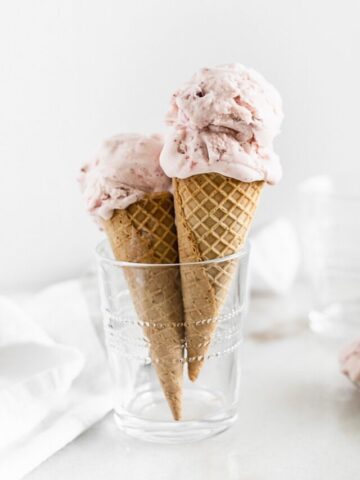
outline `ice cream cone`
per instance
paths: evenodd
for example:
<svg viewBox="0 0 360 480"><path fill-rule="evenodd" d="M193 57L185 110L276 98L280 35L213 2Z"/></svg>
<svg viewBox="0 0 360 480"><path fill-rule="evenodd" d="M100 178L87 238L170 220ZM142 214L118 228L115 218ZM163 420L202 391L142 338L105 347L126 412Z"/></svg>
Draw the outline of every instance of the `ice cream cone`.
<svg viewBox="0 0 360 480"><path fill-rule="evenodd" d="M149 343L151 357L163 390L175 420L181 419L182 398L184 334L183 329L183 312L180 283L180 273L177 267L142 268L124 268L124 272L136 312L143 327L144 333ZM115 210L110 220L103 220L103 226L109 239L116 260L139 263L164 264L178 262L178 252L173 199L169 192L148 194L142 199L123 209Z"/></svg>
<svg viewBox="0 0 360 480"><path fill-rule="evenodd" d="M210 260L223 257L237 252L245 242L264 182L258 181L247 183L215 173L207 173L192 176L184 179L173 178L174 196L178 237L180 262L194 262ZM216 263L205 266L184 266L181 270L181 275L185 322L185 332L188 360L188 374L192 382L196 380L202 367L216 327L216 319L225 301L228 290L236 265L233 260L225 263Z"/></svg>

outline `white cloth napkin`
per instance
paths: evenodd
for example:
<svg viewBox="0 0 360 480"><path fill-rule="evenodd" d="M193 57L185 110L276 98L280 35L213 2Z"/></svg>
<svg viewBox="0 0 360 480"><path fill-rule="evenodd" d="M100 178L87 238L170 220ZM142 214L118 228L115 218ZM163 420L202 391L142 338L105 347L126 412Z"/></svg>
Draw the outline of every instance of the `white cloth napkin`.
<svg viewBox="0 0 360 480"><path fill-rule="evenodd" d="M97 334L85 300L83 283L74 280L50 287L37 295L22 309L8 299L0 297L0 478L6 480L18 480L101 418L112 408L111 386L104 349ZM96 289L89 290L91 283L87 282L88 297L95 295Z"/></svg>
<svg viewBox="0 0 360 480"><path fill-rule="evenodd" d="M287 293L291 288L297 275L300 263L300 247L296 231L290 222L284 218L280 218L254 231L251 237L251 285L253 290L257 291L281 294Z"/></svg>

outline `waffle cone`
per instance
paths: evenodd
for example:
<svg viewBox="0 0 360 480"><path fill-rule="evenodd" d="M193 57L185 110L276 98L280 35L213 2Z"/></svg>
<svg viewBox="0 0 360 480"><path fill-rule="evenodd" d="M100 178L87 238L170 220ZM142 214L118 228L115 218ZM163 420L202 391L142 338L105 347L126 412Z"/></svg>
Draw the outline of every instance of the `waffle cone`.
<svg viewBox="0 0 360 480"><path fill-rule="evenodd" d="M150 353L159 380L175 420L181 419L182 399L184 334L183 329L183 313L180 282L180 272L176 267L152 268L124 268L123 269L135 309L149 343ZM140 263L178 263L178 252L173 200L172 195L168 193L154 193L122 210L116 210L110 220L104 221L103 225L110 242L116 260Z"/></svg>
<svg viewBox="0 0 360 480"><path fill-rule="evenodd" d="M264 181L246 183L214 173L195 175L185 179L174 179L173 182L180 262L199 262L223 257L237 252L245 242ZM181 278L185 320L185 331L188 359L188 374L192 382L196 380L202 367L216 327L216 319L225 301L230 283L236 268L235 260L221 263L215 263L204 266L181 266Z"/></svg>

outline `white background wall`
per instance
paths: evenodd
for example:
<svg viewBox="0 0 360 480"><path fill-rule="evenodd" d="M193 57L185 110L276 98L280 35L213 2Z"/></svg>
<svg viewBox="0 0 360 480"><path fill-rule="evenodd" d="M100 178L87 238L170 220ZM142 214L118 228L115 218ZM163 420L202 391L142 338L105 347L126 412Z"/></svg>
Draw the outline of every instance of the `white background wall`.
<svg viewBox="0 0 360 480"><path fill-rule="evenodd" d="M360 78L359 59L360 31L359 27L360 3L356 0L255 0L245 2L240 0L127 0L2 0L0 8L0 289L34 287L79 273L86 269L99 233L85 213L75 180L79 166L91 156L103 138L121 131L153 132L163 128L162 122L171 91L200 67L238 61L257 69L276 85L283 97L286 116L282 135L276 143L286 172L279 187L267 189L258 214L258 222L284 214L294 215L296 186L301 179L320 171L332 171L339 167L350 170L358 166Z"/></svg>

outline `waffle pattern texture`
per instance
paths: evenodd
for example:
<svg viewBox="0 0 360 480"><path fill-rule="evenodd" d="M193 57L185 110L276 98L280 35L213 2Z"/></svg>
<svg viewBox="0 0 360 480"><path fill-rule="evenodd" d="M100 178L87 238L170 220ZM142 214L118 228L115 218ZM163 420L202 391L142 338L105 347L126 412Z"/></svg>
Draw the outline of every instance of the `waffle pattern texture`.
<svg viewBox="0 0 360 480"><path fill-rule="evenodd" d="M175 420L180 420L182 413L182 397L184 340L183 311L180 280L180 273L178 267L164 267L148 268L140 266L136 267L123 268L135 309L142 325L144 333L148 342L153 363L163 390ZM103 225L110 242L116 260L138 263L165 264L178 262L178 248L174 214L173 196L169 193L154 193L122 210L116 210L110 220L104 221Z"/></svg>
<svg viewBox="0 0 360 480"><path fill-rule="evenodd" d="M173 179L174 198L176 215L180 262L196 262L220 258L237 252L244 243L255 212L264 181L246 183L215 173L206 173L183 179ZM236 266L235 260L206 265L181 266L181 278L185 320L185 331L189 378L195 382L203 365L216 325L216 319L225 300Z"/></svg>

